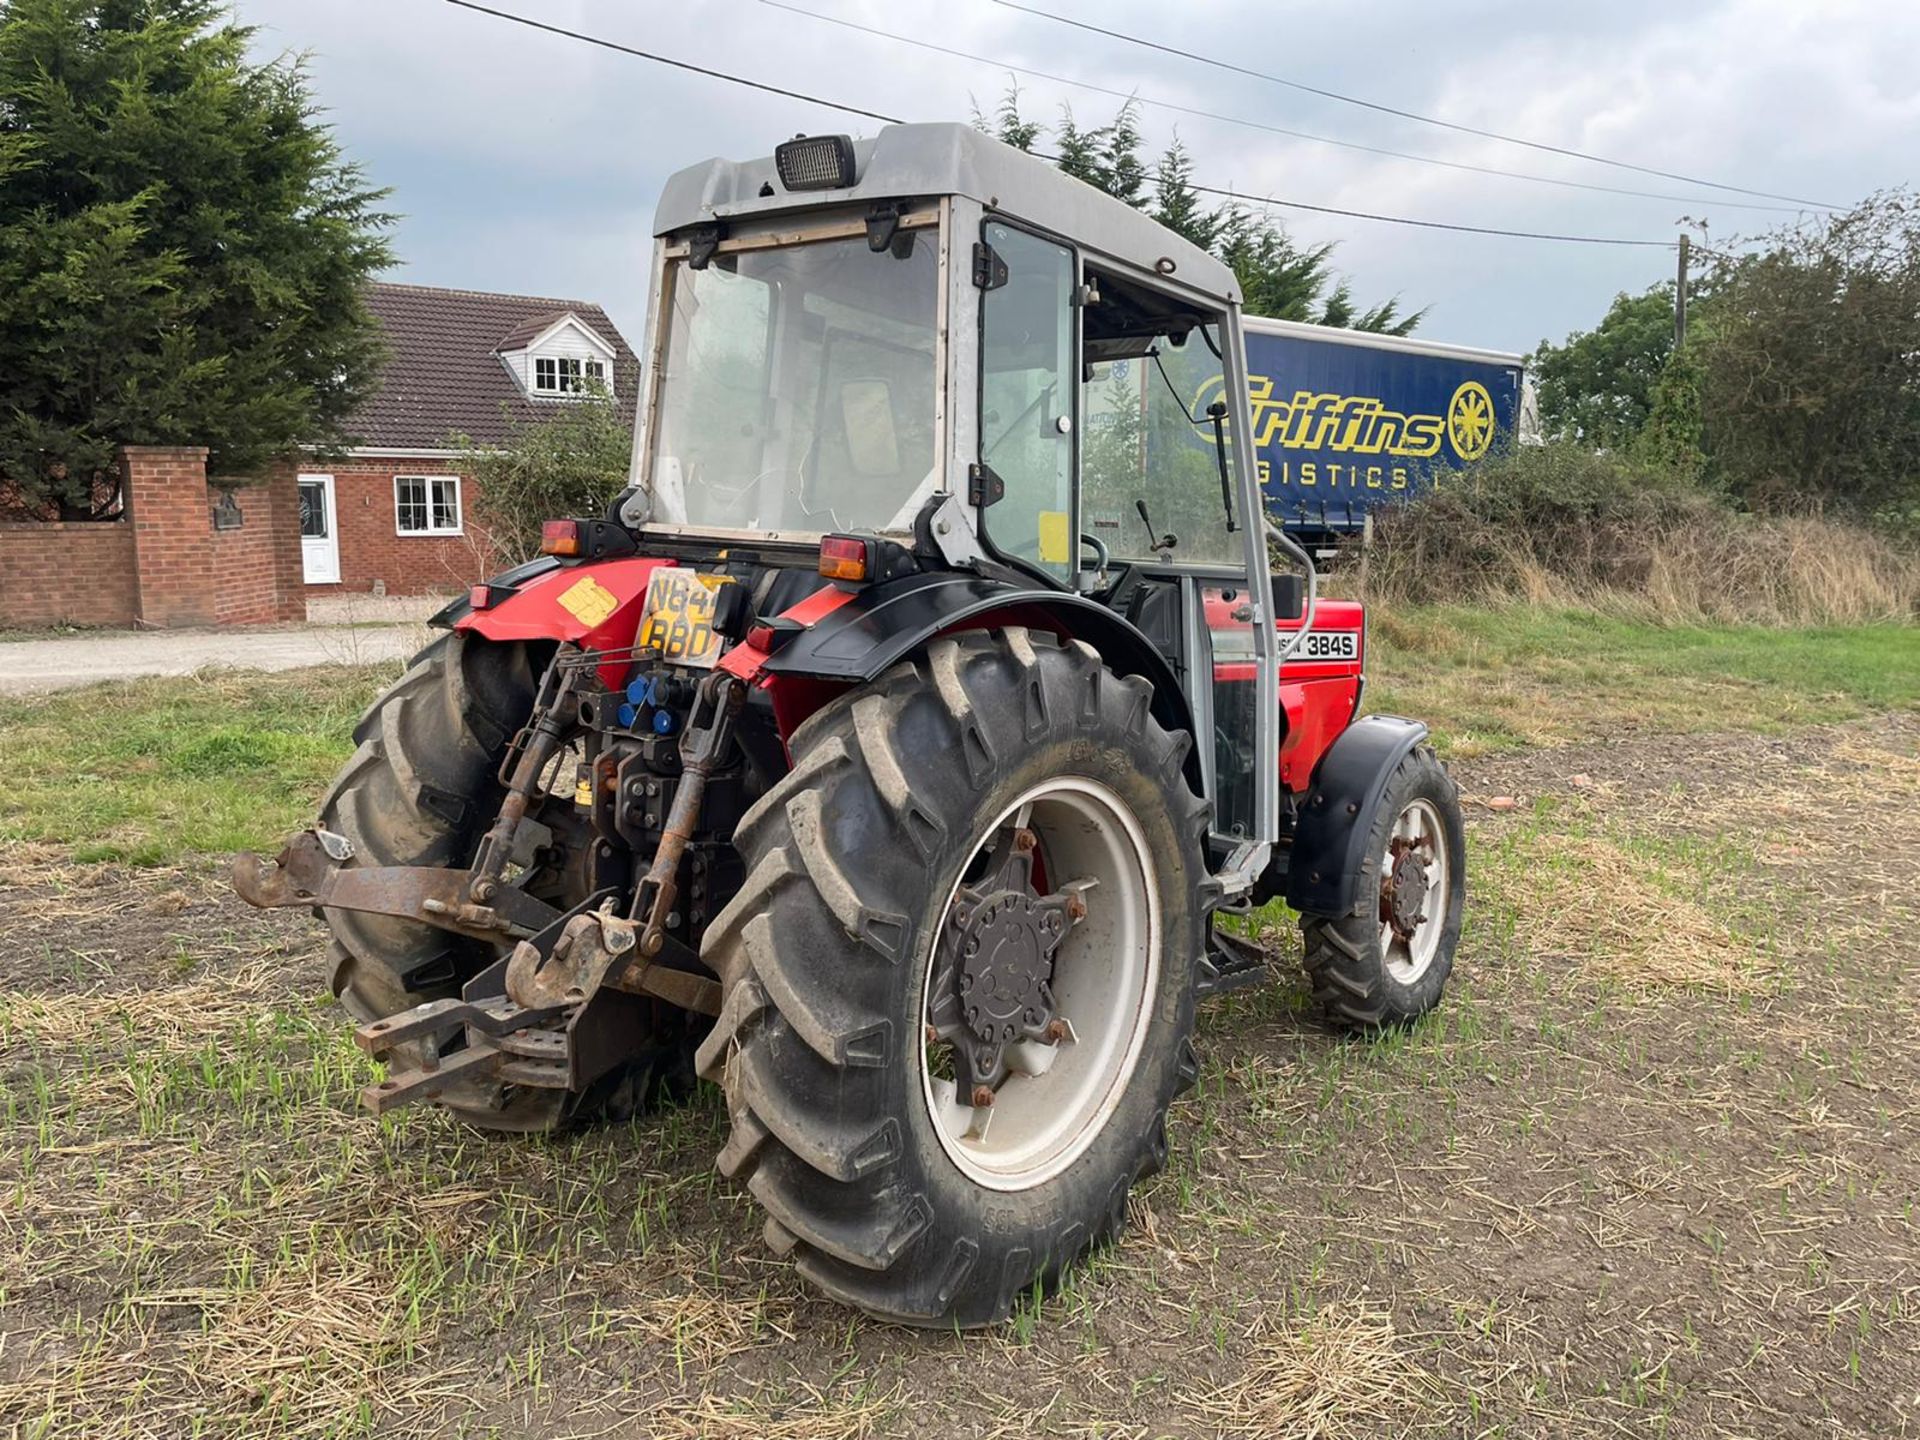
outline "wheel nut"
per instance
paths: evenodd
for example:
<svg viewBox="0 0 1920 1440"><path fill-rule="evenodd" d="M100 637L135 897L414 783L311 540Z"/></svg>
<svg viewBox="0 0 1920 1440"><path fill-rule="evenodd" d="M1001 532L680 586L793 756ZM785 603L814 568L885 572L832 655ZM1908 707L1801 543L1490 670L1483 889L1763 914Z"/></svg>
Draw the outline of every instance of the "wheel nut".
<svg viewBox="0 0 1920 1440"><path fill-rule="evenodd" d="M1069 896L1067 904L1067 914L1069 919L1076 922L1086 917L1087 907L1085 900L1079 893L1075 892Z"/></svg>
<svg viewBox="0 0 1920 1440"><path fill-rule="evenodd" d="M1049 1043L1056 1044L1064 1042L1068 1037L1068 1028L1064 1019L1054 1018L1046 1027L1043 1033L1044 1040Z"/></svg>
<svg viewBox="0 0 1920 1440"><path fill-rule="evenodd" d="M994 1092L991 1087L985 1084L977 1084L972 1091L971 1101L974 1108L983 1108L990 1107L994 1100Z"/></svg>
<svg viewBox="0 0 1920 1440"><path fill-rule="evenodd" d="M1015 830L1013 838L1013 846L1016 853L1025 854L1032 852L1036 848L1037 840L1031 829L1022 828Z"/></svg>

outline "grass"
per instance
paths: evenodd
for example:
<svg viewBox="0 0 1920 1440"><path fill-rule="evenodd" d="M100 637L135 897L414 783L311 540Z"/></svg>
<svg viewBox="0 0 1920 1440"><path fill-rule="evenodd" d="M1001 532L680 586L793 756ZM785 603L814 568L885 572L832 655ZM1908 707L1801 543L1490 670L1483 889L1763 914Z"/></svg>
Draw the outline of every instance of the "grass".
<svg viewBox="0 0 1920 1440"><path fill-rule="evenodd" d="M1906 633L1765 632L1785 661L1741 629L1700 630L1692 650L1618 621L1430 609L1377 624L1374 704L1437 714L1458 756L1480 735L1459 717L1502 712L1515 727L1489 749L1638 729L1643 740L1588 749L1555 770L1525 752L1462 762L1468 784L1527 794L1516 812L1470 811L1472 901L1447 1004L1419 1026L1361 1043L1333 1037L1310 1014L1289 926L1266 931L1280 978L1202 1011L1199 1084L1172 1112L1169 1167L1134 1191L1128 1235L1000 1330L967 1338L888 1328L821 1300L760 1243L760 1212L711 1168L727 1119L713 1092L624 1126L554 1139L481 1139L428 1110L369 1121L354 1102L374 1072L325 998L319 927L301 912L251 913L226 894L212 859L301 825L348 748L347 729L387 675L371 670L147 682L0 706L0 739L23 777L0 807L0 1432L35 1437L655 1434L788 1437L1241 1434L1282 1436L1912 1433L1920 1321L1920 1213L1911 1098L1920 1080L1911 986L1920 864L1907 838L1920 787L1912 650ZM1647 760L1678 750L1692 762L1681 783L1646 784ZM1835 709L1880 720L1839 734L1796 731ZM1662 730L1766 731L1669 742ZM1750 700L1705 723L1719 689Z"/></svg>
<svg viewBox="0 0 1920 1440"><path fill-rule="evenodd" d="M1920 705L1920 627L1888 626L1802 630L1749 626L1662 626L1571 610L1504 605L1405 608L1373 615L1367 708L1427 718L1446 753L1459 757L1631 732L1773 731ZM350 729L365 706L398 672L392 664L260 674L214 672L194 677L146 680L0 703L0 751L13 761L14 780L0 796L0 840L49 841L71 847L74 858L164 865L184 856L269 848L311 819L314 805L351 749Z"/></svg>
<svg viewBox="0 0 1920 1440"><path fill-rule="evenodd" d="M11 780L0 796L0 840L52 842L70 847L76 860L121 860L144 865L168 863L182 856L274 847L285 834L311 821L315 802L351 750L350 730L367 703L399 673L394 666L340 667L267 674L216 672L194 677L141 680L0 703L0 752L8 756Z"/></svg>
<svg viewBox="0 0 1920 1440"><path fill-rule="evenodd" d="M1449 753L1462 756L1627 733L1698 733L1735 730L1776 731L1920 705L1920 627L1896 625L1800 629L1751 625L1663 625L1578 610L1507 605L1408 607L1373 614L1367 708L1427 718Z"/></svg>

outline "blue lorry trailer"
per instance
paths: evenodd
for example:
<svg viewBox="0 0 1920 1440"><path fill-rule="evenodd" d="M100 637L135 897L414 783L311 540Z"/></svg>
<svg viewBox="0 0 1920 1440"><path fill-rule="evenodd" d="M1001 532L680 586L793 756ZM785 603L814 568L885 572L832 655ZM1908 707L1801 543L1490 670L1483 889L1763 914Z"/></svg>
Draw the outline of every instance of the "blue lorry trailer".
<svg viewBox="0 0 1920 1440"><path fill-rule="evenodd" d="M1324 546L1364 531L1370 511L1409 498L1529 436L1524 358L1520 355L1303 323L1247 317L1244 323L1255 454L1269 513L1297 537Z"/></svg>

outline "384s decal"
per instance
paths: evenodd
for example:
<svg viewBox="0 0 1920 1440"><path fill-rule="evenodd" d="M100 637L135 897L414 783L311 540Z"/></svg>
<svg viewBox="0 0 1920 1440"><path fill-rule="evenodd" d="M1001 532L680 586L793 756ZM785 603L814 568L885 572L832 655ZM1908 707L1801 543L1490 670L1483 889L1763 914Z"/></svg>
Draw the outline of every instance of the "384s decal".
<svg viewBox="0 0 1920 1440"><path fill-rule="evenodd" d="M1359 658L1359 633L1355 631L1327 631L1315 630L1307 633L1294 653L1294 659L1312 661L1355 660Z"/></svg>

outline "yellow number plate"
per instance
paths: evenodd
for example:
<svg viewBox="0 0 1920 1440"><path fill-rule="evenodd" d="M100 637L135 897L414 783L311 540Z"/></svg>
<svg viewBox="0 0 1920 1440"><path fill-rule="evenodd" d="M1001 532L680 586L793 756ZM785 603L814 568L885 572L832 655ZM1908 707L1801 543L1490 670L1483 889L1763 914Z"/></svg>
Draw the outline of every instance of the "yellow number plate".
<svg viewBox="0 0 1920 1440"><path fill-rule="evenodd" d="M656 649L665 660L689 666L711 669L719 656L719 638L712 628L717 594L723 585L731 583L727 577L702 575L688 568L660 568L651 572L637 644L642 649Z"/></svg>

